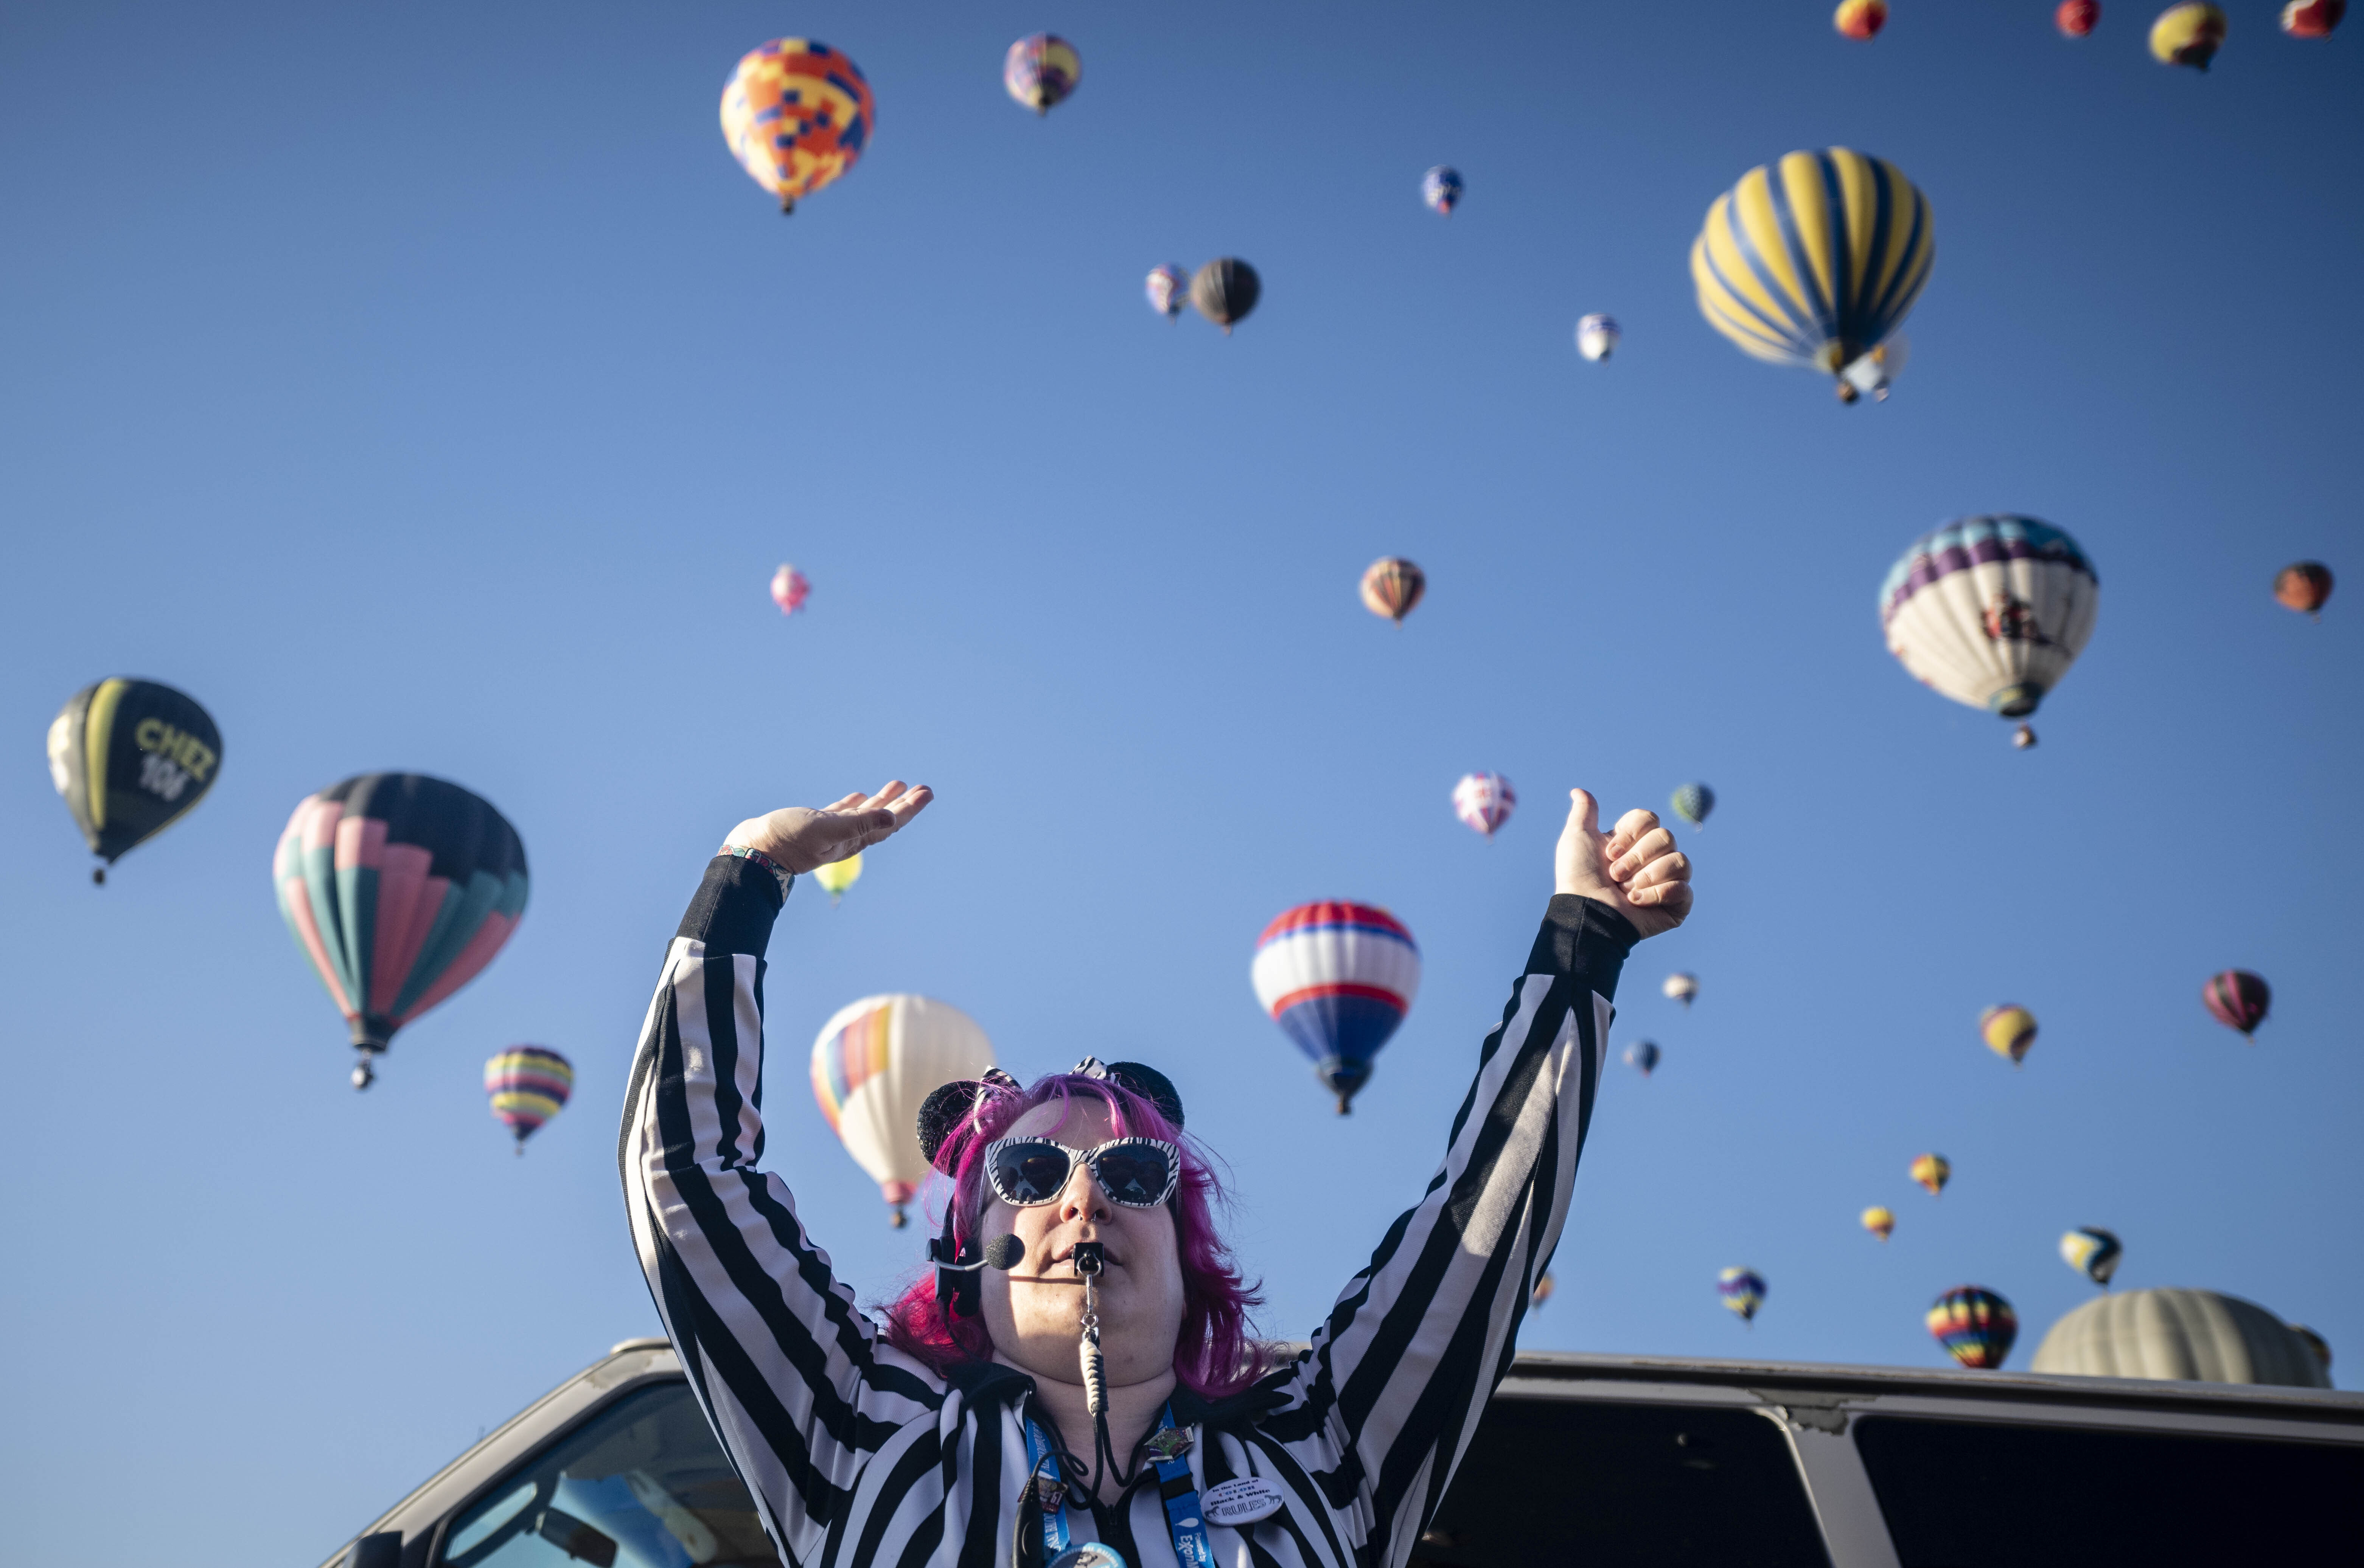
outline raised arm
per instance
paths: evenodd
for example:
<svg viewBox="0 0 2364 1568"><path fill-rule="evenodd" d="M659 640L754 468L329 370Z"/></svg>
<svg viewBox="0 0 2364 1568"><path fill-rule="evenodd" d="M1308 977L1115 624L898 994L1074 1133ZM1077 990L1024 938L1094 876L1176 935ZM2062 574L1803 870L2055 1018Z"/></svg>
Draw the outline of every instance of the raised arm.
<svg viewBox="0 0 2364 1568"><path fill-rule="evenodd" d="M740 824L713 861L668 951L631 1067L619 1158L635 1243L656 1305L709 1421L761 1507L766 1527L791 1561L817 1562L826 1524L877 1446L898 1427L941 1403L942 1386L915 1363L875 1343L873 1325L806 1234L786 1184L761 1170L764 954L790 876L856 851L891 833L931 798L896 783L874 796L852 795L820 812L795 808Z"/></svg>
<svg viewBox="0 0 2364 1568"><path fill-rule="evenodd" d="M1578 789L1556 851L1555 895L1500 1022L1482 1042L1475 1082L1454 1118L1445 1156L1419 1203L1394 1221L1364 1270L1350 1283L1293 1369L1290 1404L1266 1419L1266 1433L1291 1445L1354 1535L1366 1568L1401 1568L1444 1491L1492 1391L1511 1363L1518 1324L1557 1242L1600 1080L1618 974L1634 942L1679 923L1690 908L1689 865L1650 812L1629 812L1611 835L1600 832L1593 798Z"/></svg>

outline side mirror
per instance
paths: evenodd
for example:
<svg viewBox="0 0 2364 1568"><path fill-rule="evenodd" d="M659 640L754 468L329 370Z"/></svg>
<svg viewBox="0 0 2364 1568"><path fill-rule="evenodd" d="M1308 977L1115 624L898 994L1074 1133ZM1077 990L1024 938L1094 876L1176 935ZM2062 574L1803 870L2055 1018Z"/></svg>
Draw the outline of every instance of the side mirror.
<svg viewBox="0 0 2364 1568"><path fill-rule="evenodd" d="M384 1531L362 1536L354 1541L344 1560L343 1568L400 1568L403 1537L400 1531Z"/></svg>

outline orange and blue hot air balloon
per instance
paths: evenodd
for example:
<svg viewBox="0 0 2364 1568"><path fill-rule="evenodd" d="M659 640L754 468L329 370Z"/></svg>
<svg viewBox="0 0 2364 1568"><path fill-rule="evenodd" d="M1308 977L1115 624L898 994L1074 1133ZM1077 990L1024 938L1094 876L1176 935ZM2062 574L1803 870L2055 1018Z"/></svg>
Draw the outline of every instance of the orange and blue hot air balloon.
<svg viewBox="0 0 2364 1568"><path fill-rule="evenodd" d="M352 1074L355 1088L366 1088L374 1077L374 1062L397 1030L445 999L492 962L521 917L530 887L521 840L497 809L461 786L418 773L371 773L350 778L300 802L277 844L273 876L283 917L348 1023L359 1059Z"/></svg>
<svg viewBox="0 0 2364 1568"><path fill-rule="evenodd" d="M721 127L730 151L753 180L779 199L784 215L792 211L797 199L836 180L853 166L865 148L875 124L875 102L862 72L846 55L815 40L780 38L743 56L726 86L720 107Z"/></svg>
<svg viewBox="0 0 2364 1568"><path fill-rule="evenodd" d="M568 1060L555 1050L523 1044L499 1051L487 1060L483 1076L493 1115L509 1129L516 1141L516 1152L522 1156L526 1140L562 1110L571 1096L574 1073Z"/></svg>
<svg viewBox="0 0 2364 1568"><path fill-rule="evenodd" d="M1373 1058L1398 1029L1416 995L1421 973L1420 953L1409 930L1386 910L1372 906L1334 899L1301 905L1277 917L1260 936L1250 975L1258 1001L1316 1067L1316 1074L1336 1096L1339 1115L1348 1114L1350 1102L1371 1075Z"/></svg>
<svg viewBox="0 0 2364 1568"><path fill-rule="evenodd" d="M1929 1332L1959 1364L1973 1369L2000 1369L2016 1340L2017 1319L2011 1304L1999 1294L1977 1285L1963 1285L1945 1292L1930 1308L1925 1320Z"/></svg>

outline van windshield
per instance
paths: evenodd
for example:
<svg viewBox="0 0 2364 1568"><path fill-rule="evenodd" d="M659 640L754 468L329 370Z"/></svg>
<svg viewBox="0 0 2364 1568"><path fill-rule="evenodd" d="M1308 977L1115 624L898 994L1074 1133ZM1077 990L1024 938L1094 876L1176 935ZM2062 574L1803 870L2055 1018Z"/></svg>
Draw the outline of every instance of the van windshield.
<svg viewBox="0 0 2364 1568"><path fill-rule="evenodd" d="M730 1468L685 1384L674 1381L628 1396L591 1416L502 1482L451 1523L437 1560L447 1568L561 1568L586 1562L596 1568L779 1568L747 1493Z"/></svg>

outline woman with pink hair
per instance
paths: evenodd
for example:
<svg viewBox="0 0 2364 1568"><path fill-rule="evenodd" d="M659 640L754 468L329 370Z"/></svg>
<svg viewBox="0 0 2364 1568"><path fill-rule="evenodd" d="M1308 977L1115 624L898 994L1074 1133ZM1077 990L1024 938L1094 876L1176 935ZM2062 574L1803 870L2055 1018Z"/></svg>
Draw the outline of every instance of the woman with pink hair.
<svg viewBox="0 0 2364 1568"><path fill-rule="evenodd" d="M1024 1086L1002 1073L938 1089L920 1116L919 1139L949 1188L932 1275L874 1319L833 1277L778 1175L759 1170L764 951L795 876L863 851L910 822L933 796L896 781L874 795L747 819L730 832L673 940L633 1064L619 1153L634 1238L652 1291L692 1385L786 1562L812 1568L1403 1568L1511 1357L1518 1323L1559 1237L1603 1062L1616 978L1634 943L1679 924L1690 909L1689 864L1651 812L1633 810L1604 834L1592 796L1578 789L1555 855L1556 892L1499 1024L1485 1037L1441 1164L1298 1355L1279 1360L1250 1337L1253 1295L1212 1221L1217 1187L1174 1085L1152 1066L1092 1059Z"/></svg>

